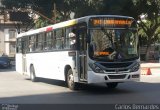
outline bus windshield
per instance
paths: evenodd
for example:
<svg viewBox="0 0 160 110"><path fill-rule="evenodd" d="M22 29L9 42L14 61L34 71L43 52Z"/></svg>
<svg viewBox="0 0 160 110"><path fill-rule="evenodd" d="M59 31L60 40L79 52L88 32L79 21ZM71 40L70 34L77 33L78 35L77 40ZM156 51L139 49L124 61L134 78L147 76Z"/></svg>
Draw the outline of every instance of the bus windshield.
<svg viewBox="0 0 160 110"><path fill-rule="evenodd" d="M122 61L127 60L127 61L135 59L139 57L138 50L138 40L137 31L132 29L107 29L101 28L103 29L90 29L91 40L89 48L89 55L91 59L99 61Z"/></svg>

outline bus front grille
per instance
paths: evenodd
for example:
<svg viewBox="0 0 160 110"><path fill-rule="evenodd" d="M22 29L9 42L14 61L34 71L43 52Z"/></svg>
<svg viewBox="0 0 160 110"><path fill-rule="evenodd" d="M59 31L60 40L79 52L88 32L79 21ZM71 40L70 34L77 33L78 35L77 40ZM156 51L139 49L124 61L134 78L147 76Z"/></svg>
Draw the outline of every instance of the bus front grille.
<svg viewBox="0 0 160 110"><path fill-rule="evenodd" d="M117 69L115 68L111 69L105 69L105 70L106 73L110 73L111 75L111 73L115 74L117 71ZM130 70L128 69L118 69L118 72L121 73L125 72L126 73Z"/></svg>
<svg viewBox="0 0 160 110"><path fill-rule="evenodd" d="M100 63L101 65L107 68L125 68L131 65L133 62L118 62L116 63Z"/></svg>
<svg viewBox="0 0 160 110"><path fill-rule="evenodd" d="M107 76L111 79L123 79L127 76L124 74L122 75L109 75Z"/></svg>

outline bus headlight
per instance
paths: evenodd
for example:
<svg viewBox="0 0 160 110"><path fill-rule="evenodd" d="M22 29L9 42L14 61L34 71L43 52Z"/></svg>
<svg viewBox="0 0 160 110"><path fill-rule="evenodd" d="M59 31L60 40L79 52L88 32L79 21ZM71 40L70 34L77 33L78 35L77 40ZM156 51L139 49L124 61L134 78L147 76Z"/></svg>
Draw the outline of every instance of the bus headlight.
<svg viewBox="0 0 160 110"><path fill-rule="evenodd" d="M130 72L135 72L139 70L140 66L140 65L141 64L137 63L131 68Z"/></svg>
<svg viewBox="0 0 160 110"><path fill-rule="evenodd" d="M92 70L97 73L104 73L104 71L98 66L94 63L91 64L91 62L89 65Z"/></svg>

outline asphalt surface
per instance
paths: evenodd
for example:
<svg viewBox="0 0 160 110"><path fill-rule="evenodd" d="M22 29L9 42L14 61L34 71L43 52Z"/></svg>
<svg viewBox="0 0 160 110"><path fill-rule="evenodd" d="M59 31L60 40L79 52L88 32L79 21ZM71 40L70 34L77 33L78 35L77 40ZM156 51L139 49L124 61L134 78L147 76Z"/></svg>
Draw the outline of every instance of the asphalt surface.
<svg viewBox="0 0 160 110"><path fill-rule="evenodd" d="M84 85L80 90L76 91L72 91L68 89L63 81L59 81L44 79L39 79L39 81L35 83L31 82L27 76L22 75L18 73L13 69L0 69L0 103L2 104L6 103L15 104L134 104L146 104L151 103L156 104L160 103L160 77L152 75L145 76L141 76L141 81L139 82L135 82L121 83L116 89L112 90L107 89L105 85L101 84L102 85L88 85L90 86Z"/></svg>

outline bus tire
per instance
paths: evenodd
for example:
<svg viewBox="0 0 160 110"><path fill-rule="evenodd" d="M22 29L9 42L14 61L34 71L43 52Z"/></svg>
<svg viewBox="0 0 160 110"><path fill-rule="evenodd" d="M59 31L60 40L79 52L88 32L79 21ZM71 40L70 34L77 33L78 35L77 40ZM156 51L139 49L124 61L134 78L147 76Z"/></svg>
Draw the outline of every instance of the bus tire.
<svg viewBox="0 0 160 110"><path fill-rule="evenodd" d="M68 88L72 90L77 90L79 87L78 83L74 82L74 78L73 73L71 67L67 72L67 78L66 79L68 80L66 80Z"/></svg>
<svg viewBox="0 0 160 110"><path fill-rule="evenodd" d="M113 89L117 87L118 85L118 83L117 82L113 82L111 83L106 83L106 84L109 89Z"/></svg>
<svg viewBox="0 0 160 110"><path fill-rule="evenodd" d="M35 70L33 65L31 65L30 70L30 78L32 82L36 82L37 80L35 73Z"/></svg>

